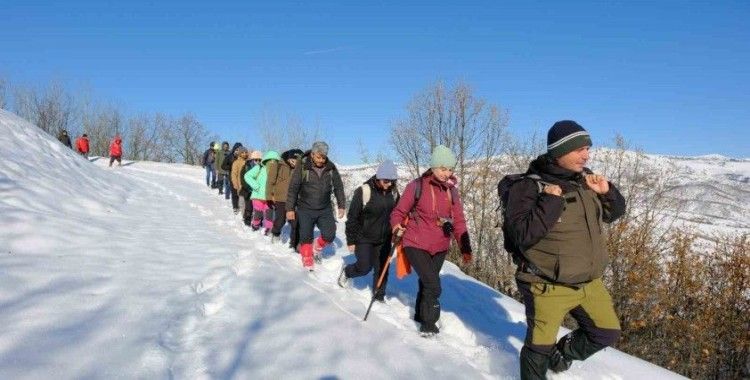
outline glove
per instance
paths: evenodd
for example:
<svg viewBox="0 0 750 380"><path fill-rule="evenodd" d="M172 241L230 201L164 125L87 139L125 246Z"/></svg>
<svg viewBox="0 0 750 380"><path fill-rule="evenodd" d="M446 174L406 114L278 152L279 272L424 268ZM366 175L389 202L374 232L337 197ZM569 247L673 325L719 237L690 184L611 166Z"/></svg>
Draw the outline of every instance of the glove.
<svg viewBox="0 0 750 380"><path fill-rule="evenodd" d="M466 253L464 253L462 254L462 258L463 264L467 264L471 263L472 259L472 253L470 252Z"/></svg>

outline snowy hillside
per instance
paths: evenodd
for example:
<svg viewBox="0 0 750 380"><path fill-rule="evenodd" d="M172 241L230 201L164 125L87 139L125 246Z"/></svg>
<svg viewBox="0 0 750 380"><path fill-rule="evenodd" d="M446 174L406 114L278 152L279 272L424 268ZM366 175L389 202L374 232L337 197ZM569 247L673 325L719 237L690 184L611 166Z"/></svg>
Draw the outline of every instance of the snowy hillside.
<svg viewBox="0 0 750 380"><path fill-rule="evenodd" d="M104 159L85 160L13 114L0 110L0 353L0 379L144 378L209 379L321 378L462 379L518 377L517 359L525 329L523 305L462 274L458 268L448 262L443 271L441 332L436 339L421 339L411 318L416 290L415 275L401 282L392 277L386 303L376 305L367 323L361 320L369 299L368 279L358 279L351 290L342 290L334 283L340 264L353 259L340 241L325 253L324 263L313 274L303 271L297 254L246 229L227 202L205 186L201 167L145 162L125 162L123 167L108 168ZM553 378L666 379L680 376L613 349L607 349L584 363L576 362L570 371Z"/></svg>

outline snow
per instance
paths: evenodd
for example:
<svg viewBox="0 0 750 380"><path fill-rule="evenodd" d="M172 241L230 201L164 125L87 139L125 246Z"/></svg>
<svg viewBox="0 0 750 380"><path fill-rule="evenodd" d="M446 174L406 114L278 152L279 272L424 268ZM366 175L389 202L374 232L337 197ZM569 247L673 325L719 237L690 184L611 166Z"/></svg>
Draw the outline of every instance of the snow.
<svg viewBox="0 0 750 380"><path fill-rule="evenodd" d="M0 335L0 379L146 378L150 379L347 378L435 378L440 379L517 378L517 359L525 330L523 305L470 278L449 262L443 269L441 333L434 339L420 338L411 319L416 290L415 275L401 281L391 277L386 304L376 303L367 322L361 320L369 300L369 277L356 279L351 289L340 289L335 282L341 263L354 260L339 239L325 253L324 262L312 274L302 270L297 254L244 227L225 199L205 187L203 169L187 165L124 161L122 167L108 168L106 158L83 159L22 119L0 109ZM572 369L551 379L604 379L681 378L671 372L610 348L583 362L575 362ZM368 177L364 167L349 176L352 183Z"/></svg>

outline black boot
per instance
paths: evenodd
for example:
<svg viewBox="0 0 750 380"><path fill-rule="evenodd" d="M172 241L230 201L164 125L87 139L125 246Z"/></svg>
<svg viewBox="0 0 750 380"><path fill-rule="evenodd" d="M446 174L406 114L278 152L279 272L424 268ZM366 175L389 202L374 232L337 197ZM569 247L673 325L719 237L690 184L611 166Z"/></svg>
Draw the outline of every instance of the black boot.
<svg viewBox="0 0 750 380"><path fill-rule="evenodd" d="M593 342L588 338L583 330L578 329L562 337L556 345L558 351L559 350L564 358L570 361L575 360L584 360L606 347L606 346Z"/></svg>
<svg viewBox="0 0 750 380"><path fill-rule="evenodd" d="M559 349L555 346L552 351L549 357L549 369L556 373L563 372L569 369L572 363L572 360L565 357Z"/></svg>
<svg viewBox="0 0 750 380"><path fill-rule="evenodd" d="M523 346L520 355L520 374L522 380L542 380L546 379L546 375L549 365L549 356L532 350L525 346Z"/></svg>

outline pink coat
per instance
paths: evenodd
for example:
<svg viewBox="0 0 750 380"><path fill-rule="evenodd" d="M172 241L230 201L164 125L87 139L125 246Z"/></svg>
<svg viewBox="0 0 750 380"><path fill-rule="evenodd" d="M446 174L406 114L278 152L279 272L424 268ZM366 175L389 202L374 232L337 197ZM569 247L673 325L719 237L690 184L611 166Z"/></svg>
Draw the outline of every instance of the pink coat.
<svg viewBox="0 0 750 380"><path fill-rule="evenodd" d="M462 203L457 191L453 191L456 195L452 201L449 197L451 190L455 185L455 177L444 183L439 183L431 174L427 174L407 184L399 201L390 216L390 223L392 228L403 222L412 209L415 197L416 181L422 181L421 195L414 213L410 216L403 238L403 246L417 248L426 251L432 255L448 250L450 243L450 236L446 237L439 222L439 218L452 218L454 227L453 236L458 243L462 253L471 253L469 238Z"/></svg>

